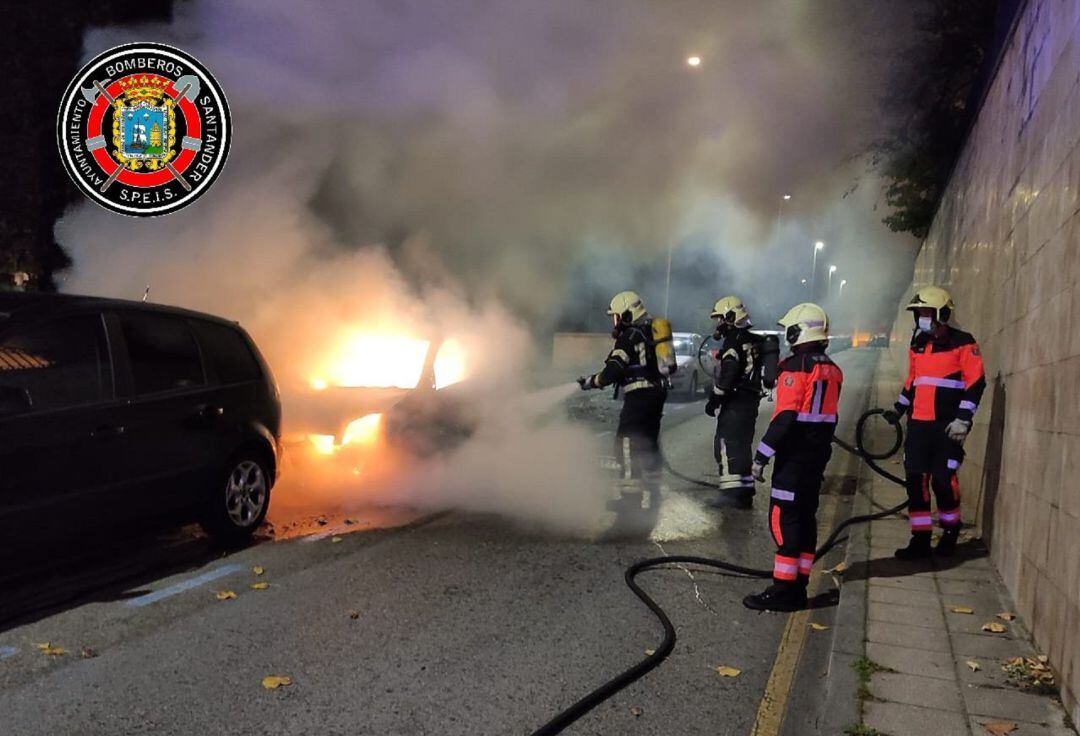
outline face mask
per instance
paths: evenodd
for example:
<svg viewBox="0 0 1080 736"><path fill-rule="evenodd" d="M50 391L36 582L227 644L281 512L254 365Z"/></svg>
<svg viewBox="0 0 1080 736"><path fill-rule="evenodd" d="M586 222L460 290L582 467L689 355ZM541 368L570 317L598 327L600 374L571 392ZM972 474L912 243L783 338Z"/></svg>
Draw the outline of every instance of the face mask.
<svg viewBox="0 0 1080 736"><path fill-rule="evenodd" d="M932 331L933 325L933 319L930 317L924 317L920 316L917 320L917 325L919 330L928 333Z"/></svg>

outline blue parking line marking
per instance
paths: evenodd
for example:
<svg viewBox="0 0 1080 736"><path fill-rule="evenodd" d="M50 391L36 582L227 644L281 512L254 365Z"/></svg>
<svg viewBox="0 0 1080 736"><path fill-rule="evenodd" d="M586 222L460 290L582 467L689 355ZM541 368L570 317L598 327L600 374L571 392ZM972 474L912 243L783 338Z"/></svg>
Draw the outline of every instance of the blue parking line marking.
<svg viewBox="0 0 1080 736"><path fill-rule="evenodd" d="M238 564L230 564L215 569L165 588L126 601L125 605L132 607L141 607L188 590L198 587L204 584L242 570L245 566Z"/></svg>
<svg viewBox="0 0 1080 736"><path fill-rule="evenodd" d="M15 647L11 646L0 646L0 661L8 658L18 653L19 649Z"/></svg>

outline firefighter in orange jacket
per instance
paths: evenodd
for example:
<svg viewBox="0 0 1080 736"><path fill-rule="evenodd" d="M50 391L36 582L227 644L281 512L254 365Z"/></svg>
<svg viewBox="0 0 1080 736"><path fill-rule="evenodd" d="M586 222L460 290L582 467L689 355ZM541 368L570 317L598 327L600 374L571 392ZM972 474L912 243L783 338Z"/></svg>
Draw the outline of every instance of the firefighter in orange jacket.
<svg viewBox="0 0 1080 736"><path fill-rule="evenodd" d="M964 457L963 446L985 387L984 369L979 347L971 335L948 325L955 306L949 294L944 288L931 286L918 290L906 309L913 313L915 328L910 347L908 376L893 411L885 414L894 425L905 413L909 414L905 447L905 467L912 537L908 546L897 550L896 556L904 560L931 556L931 489L936 498L939 520L943 533L935 552L950 556L954 551L961 526L960 493L957 474Z"/></svg>
<svg viewBox="0 0 1080 736"><path fill-rule="evenodd" d="M764 467L775 457L769 513L770 529L777 545L771 586L761 593L744 598L744 605L754 610L793 611L806 607L809 576L814 561L817 538L816 514L825 468L831 456L831 444L837 420L839 399L843 377L841 369L825 354L828 335L827 314L817 304L803 303L792 308L778 323L786 329L786 339L793 353L779 365L774 415L758 448L752 468L754 479L764 483Z"/></svg>

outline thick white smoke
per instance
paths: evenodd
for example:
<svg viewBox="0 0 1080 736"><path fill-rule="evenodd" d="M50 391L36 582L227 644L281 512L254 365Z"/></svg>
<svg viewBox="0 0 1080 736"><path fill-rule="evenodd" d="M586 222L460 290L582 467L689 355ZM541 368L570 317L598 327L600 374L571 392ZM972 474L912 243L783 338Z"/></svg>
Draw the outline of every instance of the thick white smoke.
<svg viewBox="0 0 1080 736"><path fill-rule="evenodd" d="M478 438L449 463L427 474L454 504L559 522L597 512L602 501L585 434L565 426L514 424L498 397L519 392L523 376L545 352L537 326L548 326L567 293L568 270L576 265L654 256L688 234L710 228L724 235L725 258L759 267L754 245L782 242L773 226L780 193L794 193L789 216L824 211L854 223L840 194L852 178L849 160L861 150L872 128L884 59L871 53L910 12L855 1L836 3L599 0L595 2L373 0L297 3L286 0L211 0L178 4L170 26L94 30L86 39L87 57L118 43L153 39L186 48L213 71L228 95L235 123L231 156L217 184L194 205L161 219L130 219L82 202L57 223L57 237L76 263L65 290L137 298L149 284L152 300L207 310L242 321L262 346L283 384L302 383L341 325L463 335L469 344L475 378L491 388ZM602 265L588 278L607 283L614 270ZM567 470L555 483L540 480L556 466ZM690 52L704 59L696 70L684 64ZM860 224L875 220L859 202ZM437 503L428 483L421 500ZM866 240L880 240L880 225Z"/></svg>

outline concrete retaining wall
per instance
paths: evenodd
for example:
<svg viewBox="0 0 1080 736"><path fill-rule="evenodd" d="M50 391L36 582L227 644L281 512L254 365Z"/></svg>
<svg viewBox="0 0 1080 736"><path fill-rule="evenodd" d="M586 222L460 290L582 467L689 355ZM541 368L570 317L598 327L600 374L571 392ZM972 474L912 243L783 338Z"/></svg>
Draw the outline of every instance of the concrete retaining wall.
<svg viewBox="0 0 1080 736"><path fill-rule="evenodd" d="M1080 351L1080 0L1031 0L1024 9L914 269L914 287L934 283L950 288L957 305L957 323L974 334L983 348L989 385L968 444L969 458L961 473L967 519L977 519L991 546L993 560L1040 646L1059 672L1065 703L1075 722L1080 719ZM904 352L912 321L906 313L897 321L893 350Z"/></svg>

